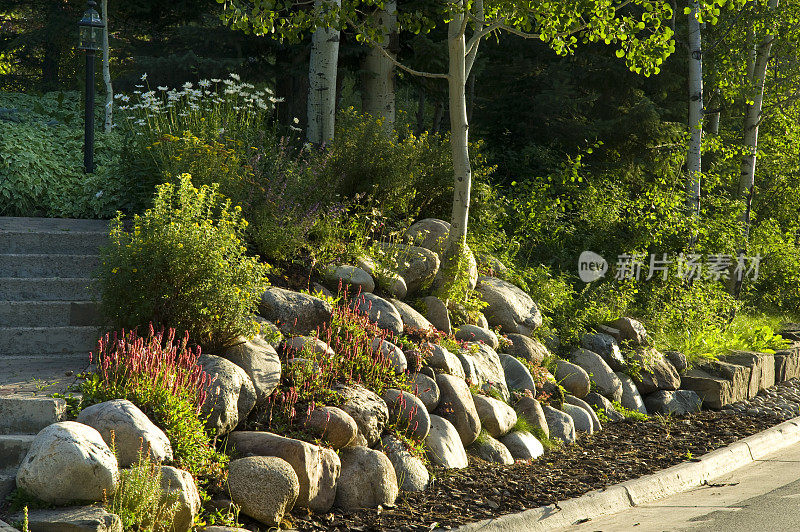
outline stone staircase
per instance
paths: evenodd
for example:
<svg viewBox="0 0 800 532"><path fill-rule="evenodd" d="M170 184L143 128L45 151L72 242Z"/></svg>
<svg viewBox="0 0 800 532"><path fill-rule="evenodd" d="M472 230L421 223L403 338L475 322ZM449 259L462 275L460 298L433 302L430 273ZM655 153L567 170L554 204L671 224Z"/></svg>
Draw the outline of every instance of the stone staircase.
<svg viewBox="0 0 800 532"><path fill-rule="evenodd" d="M108 221L31 218L0 218L0 393L9 393L8 386L33 381L46 382L84 369L88 363L88 353L95 348L99 332L99 317L91 288L93 272L99 263L99 247L107 241Z"/></svg>
<svg viewBox="0 0 800 532"><path fill-rule="evenodd" d="M0 397L0 504L16 487L16 473L33 441L36 434L42 429L53 423L63 420L66 413L66 404L65 399L41 397L26 397L10 395Z"/></svg>

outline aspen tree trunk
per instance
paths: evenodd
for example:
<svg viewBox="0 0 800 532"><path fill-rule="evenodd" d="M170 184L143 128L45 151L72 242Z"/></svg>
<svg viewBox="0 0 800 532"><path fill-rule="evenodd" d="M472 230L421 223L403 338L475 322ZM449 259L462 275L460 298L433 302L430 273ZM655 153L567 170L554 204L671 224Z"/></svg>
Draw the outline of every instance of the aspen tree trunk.
<svg viewBox="0 0 800 532"><path fill-rule="evenodd" d="M382 118L385 131L389 132L393 131L395 120L395 88L394 65L378 48L371 46L364 61L365 73L363 79L364 90L362 100L364 111L375 118ZM383 50L391 54L392 50L391 41L395 38L397 21L396 12L396 0L388 0L378 17L383 30L383 39L380 45Z"/></svg>
<svg viewBox="0 0 800 532"><path fill-rule="evenodd" d="M452 257L463 249L466 239L471 189L471 172L468 148L468 125L465 89L466 77L465 37L461 30L465 14L459 14L449 23L448 34L448 55L449 59L448 76L449 110L451 137L451 145L454 169L454 195L448 251L447 255ZM462 0L457 3L462 5Z"/></svg>
<svg viewBox="0 0 800 532"><path fill-rule="evenodd" d="M719 130L721 115L721 109L722 101L720 91L716 90L711 97L708 106L712 107L713 111L707 111L708 120L706 131L714 136L719 134Z"/></svg>
<svg viewBox="0 0 800 532"><path fill-rule="evenodd" d="M749 234L751 204L754 191L756 162L759 126L763 104L765 80L774 36L768 33L754 48L747 65L747 85L752 96L751 102L746 106L743 129L744 154L741 162L739 182L737 189L738 195L744 203L744 207L740 220L742 228L742 235L741 246L737 251L737 255L744 255ZM729 289L736 298L740 293L743 279L734 278L732 275L729 280ZM770 0L768 6L771 11L777 9L778 0ZM754 38L753 33L749 31L748 35Z"/></svg>
<svg viewBox="0 0 800 532"><path fill-rule="evenodd" d="M106 91L105 112L105 116L104 129L106 133L110 133L113 126L113 90L110 73L109 64L110 57L109 40L109 30L108 19L107 0L102 0L101 5L101 16L104 24L102 42L102 73Z"/></svg>
<svg viewBox="0 0 800 532"><path fill-rule="evenodd" d="M687 156L687 170L688 174L687 189L687 210L694 216L698 218L700 211L701 150L703 126L703 82L702 59L702 42L700 25L697 19L698 9L698 2L694 1L692 5L692 9L689 15L688 31L689 55L689 120L690 138Z"/></svg>
<svg viewBox="0 0 800 532"><path fill-rule="evenodd" d="M314 31L312 38L312 45L309 66L309 87L307 107L308 122L307 131L307 139L310 143L318 145L330 142L334 136L336 101L336 83L340 34L339 30L320 27ZM315 7L319 8L325 2L332 2L341 7L341 0L315 0Z"/></svg>
<svg viewBox="0 0 800 532"><path fill-rule="evenodd" d="M774 40L774 35L767 35L756 48L755 60L748 83L752 96L752 103L747 104L743 127L745 153L742 159L738 189L738 193L748 204L755 181L755 173L759 126L763 104L765 79L770 58L772 44ZM746 205L745 214L742 219L744 235L747 239L749 220L749 205ZM778 5L778 0L770 0L769 5L770 10L775 10Z"/></svg>

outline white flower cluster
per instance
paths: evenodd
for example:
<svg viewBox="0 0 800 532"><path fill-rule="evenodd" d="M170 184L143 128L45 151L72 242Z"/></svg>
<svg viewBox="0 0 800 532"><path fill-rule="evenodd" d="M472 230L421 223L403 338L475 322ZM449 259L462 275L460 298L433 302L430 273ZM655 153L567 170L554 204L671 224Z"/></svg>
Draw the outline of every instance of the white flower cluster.
<svg viewBox="0 0 800 532"><path fill-rule="evenodd" d="M120 111L128 112L132 123L138 126L145 126L150 119L157 118L161 115L175 114L184 117L198 111L202 114L210 113L224 108L226 112L231 110L236 113L249 113L255 111L268 111L283 99L276 98L272 90L268 88L257 90L253 84L241 82L239 74L231 73L227 79L204 79L198 82L198 89L190 82L184 83L180 90L157 85L157 90L145 90L144 85L137 85L131 96L119 93L114 98L124 104L119 107ZM144 74L141 79L146 80L148 74Z"/></svg>

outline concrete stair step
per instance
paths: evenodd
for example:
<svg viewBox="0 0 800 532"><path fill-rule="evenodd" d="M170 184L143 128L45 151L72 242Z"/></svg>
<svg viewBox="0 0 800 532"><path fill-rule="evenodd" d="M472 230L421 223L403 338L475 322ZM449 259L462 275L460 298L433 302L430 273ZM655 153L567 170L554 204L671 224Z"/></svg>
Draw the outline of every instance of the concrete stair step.
<svg viewBox="0 0 800 532"><path fill-rule="evenodd" d="M11 395L29 397L48 395L55 393L77 395L70 390L78 383L78 375L90 368L88 352L84 351L79 353L66 354L62 353L56 354L32 354L0 356L0 397Z"/></svg>
<svg viewBox="0 0 800 532"><path fill-rule="evenodd" d="M101 320L98 303L90 301L0 301L0 327L51 326L96 326L101 324Z"/></svg>
<svg viewBox="0 0 800 532"><path fill-rule="evenodd" d="M10 435L0 435L0 471L16 470L22 462L36 435L8 434Z"/></svg>
<svg viewBox="0 0 800 532"><path fill-rule="evenodd" d="M76 327L71 326L63 327L0 327L0 361L4 355L22 355L34 353L45 354L51 354L64 353L68 354L81 353L87 354L96 349L100 328L93 326Z"/></svg>
<svg viewBox="0 0 800 532"><path fill-rule="evenodd" d="M49 425L63 420L66 413L66 401L60 398L38 397L29 397L17 395L0 396L0 435L34 435Z"/></svg>
<svg viewBox="0 0 800 532"><path fill-rule="evenodd" d="M23 278L47 278L51 277L64 278L91 278L93 273L97 268L100 262L98 254L0 254L0 277Z"/></svg>
<svg viewBox="0 0 800 532"><path fill-rule="evenodd" d="M94 232L107 232L109 227L109 220L70 219L66 218L44 218L22 217L0 217L0 230L13 231L71 231Z"/></svg>
<svg viewBox="0 0 800 532"><path fill-rule="evenodd" d="M92 299L92 280L84 278L24 278L0 277L0 301L86 301Z"/></svg>
<svg viewBox="0 0 800 532"><path fill-rule="evenodd" d="M101 246L108 244L107 232L63 231L10 231L0 229L0 248L4 253L57 254L97 254Z"/></svg>

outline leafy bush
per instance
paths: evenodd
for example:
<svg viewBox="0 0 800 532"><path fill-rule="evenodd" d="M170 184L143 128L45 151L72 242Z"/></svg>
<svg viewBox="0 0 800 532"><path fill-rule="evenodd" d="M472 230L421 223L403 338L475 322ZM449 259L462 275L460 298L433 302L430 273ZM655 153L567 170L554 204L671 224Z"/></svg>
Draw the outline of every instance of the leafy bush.
<svg viewBox="0 0 800 532"><path fill-rule="evenodd" d="M83 167L83 122L80 104L81 94L76 92L47 93L40 97L11 93L0 93L0 109L13 109L0 120L0 216L38 216L92 218L113 216L117 210L129 211L136 208L142 194L140 183L127 181L122 174L121 153L124 138L117 132L106 134L98 127L95 144L95 173L85 175Z"/></svg>
<svg viewBox="0 0 800 532"><path fill-rule="evenodd" d="M207 396L211 379L196 362L201 350L189 347L187 334L176 344L173 329L164 338L163 332L155 333L151 326L145 338L133 331L104 336L99 342L94 359L98 370L81 385L86 402L101 402L116 399L127 399L134 403L164 431L171 443L175 462L196 476L212 474L220 461L203 426L200 409Z"/></svg>
<svg viewBox="0 0 800 532"><path fill-rule="evenodd" d="M266 287L267 266L248 256L242 242L247 223L241 216L241 207L233 207L218 191L216 185L194 188L188 174L184 174L177 185L167 183L159 186L153 208L146 211L143 216L135 215L129 232L125 230L122 216L117 216L112 222L110 245L103 249L99 277L104 315L118 328L132 328L146 325L150 322L188 332L194 340L212 349L228 345L237 335L255 335L256 325L252 318L259 299Z"/></svg>

